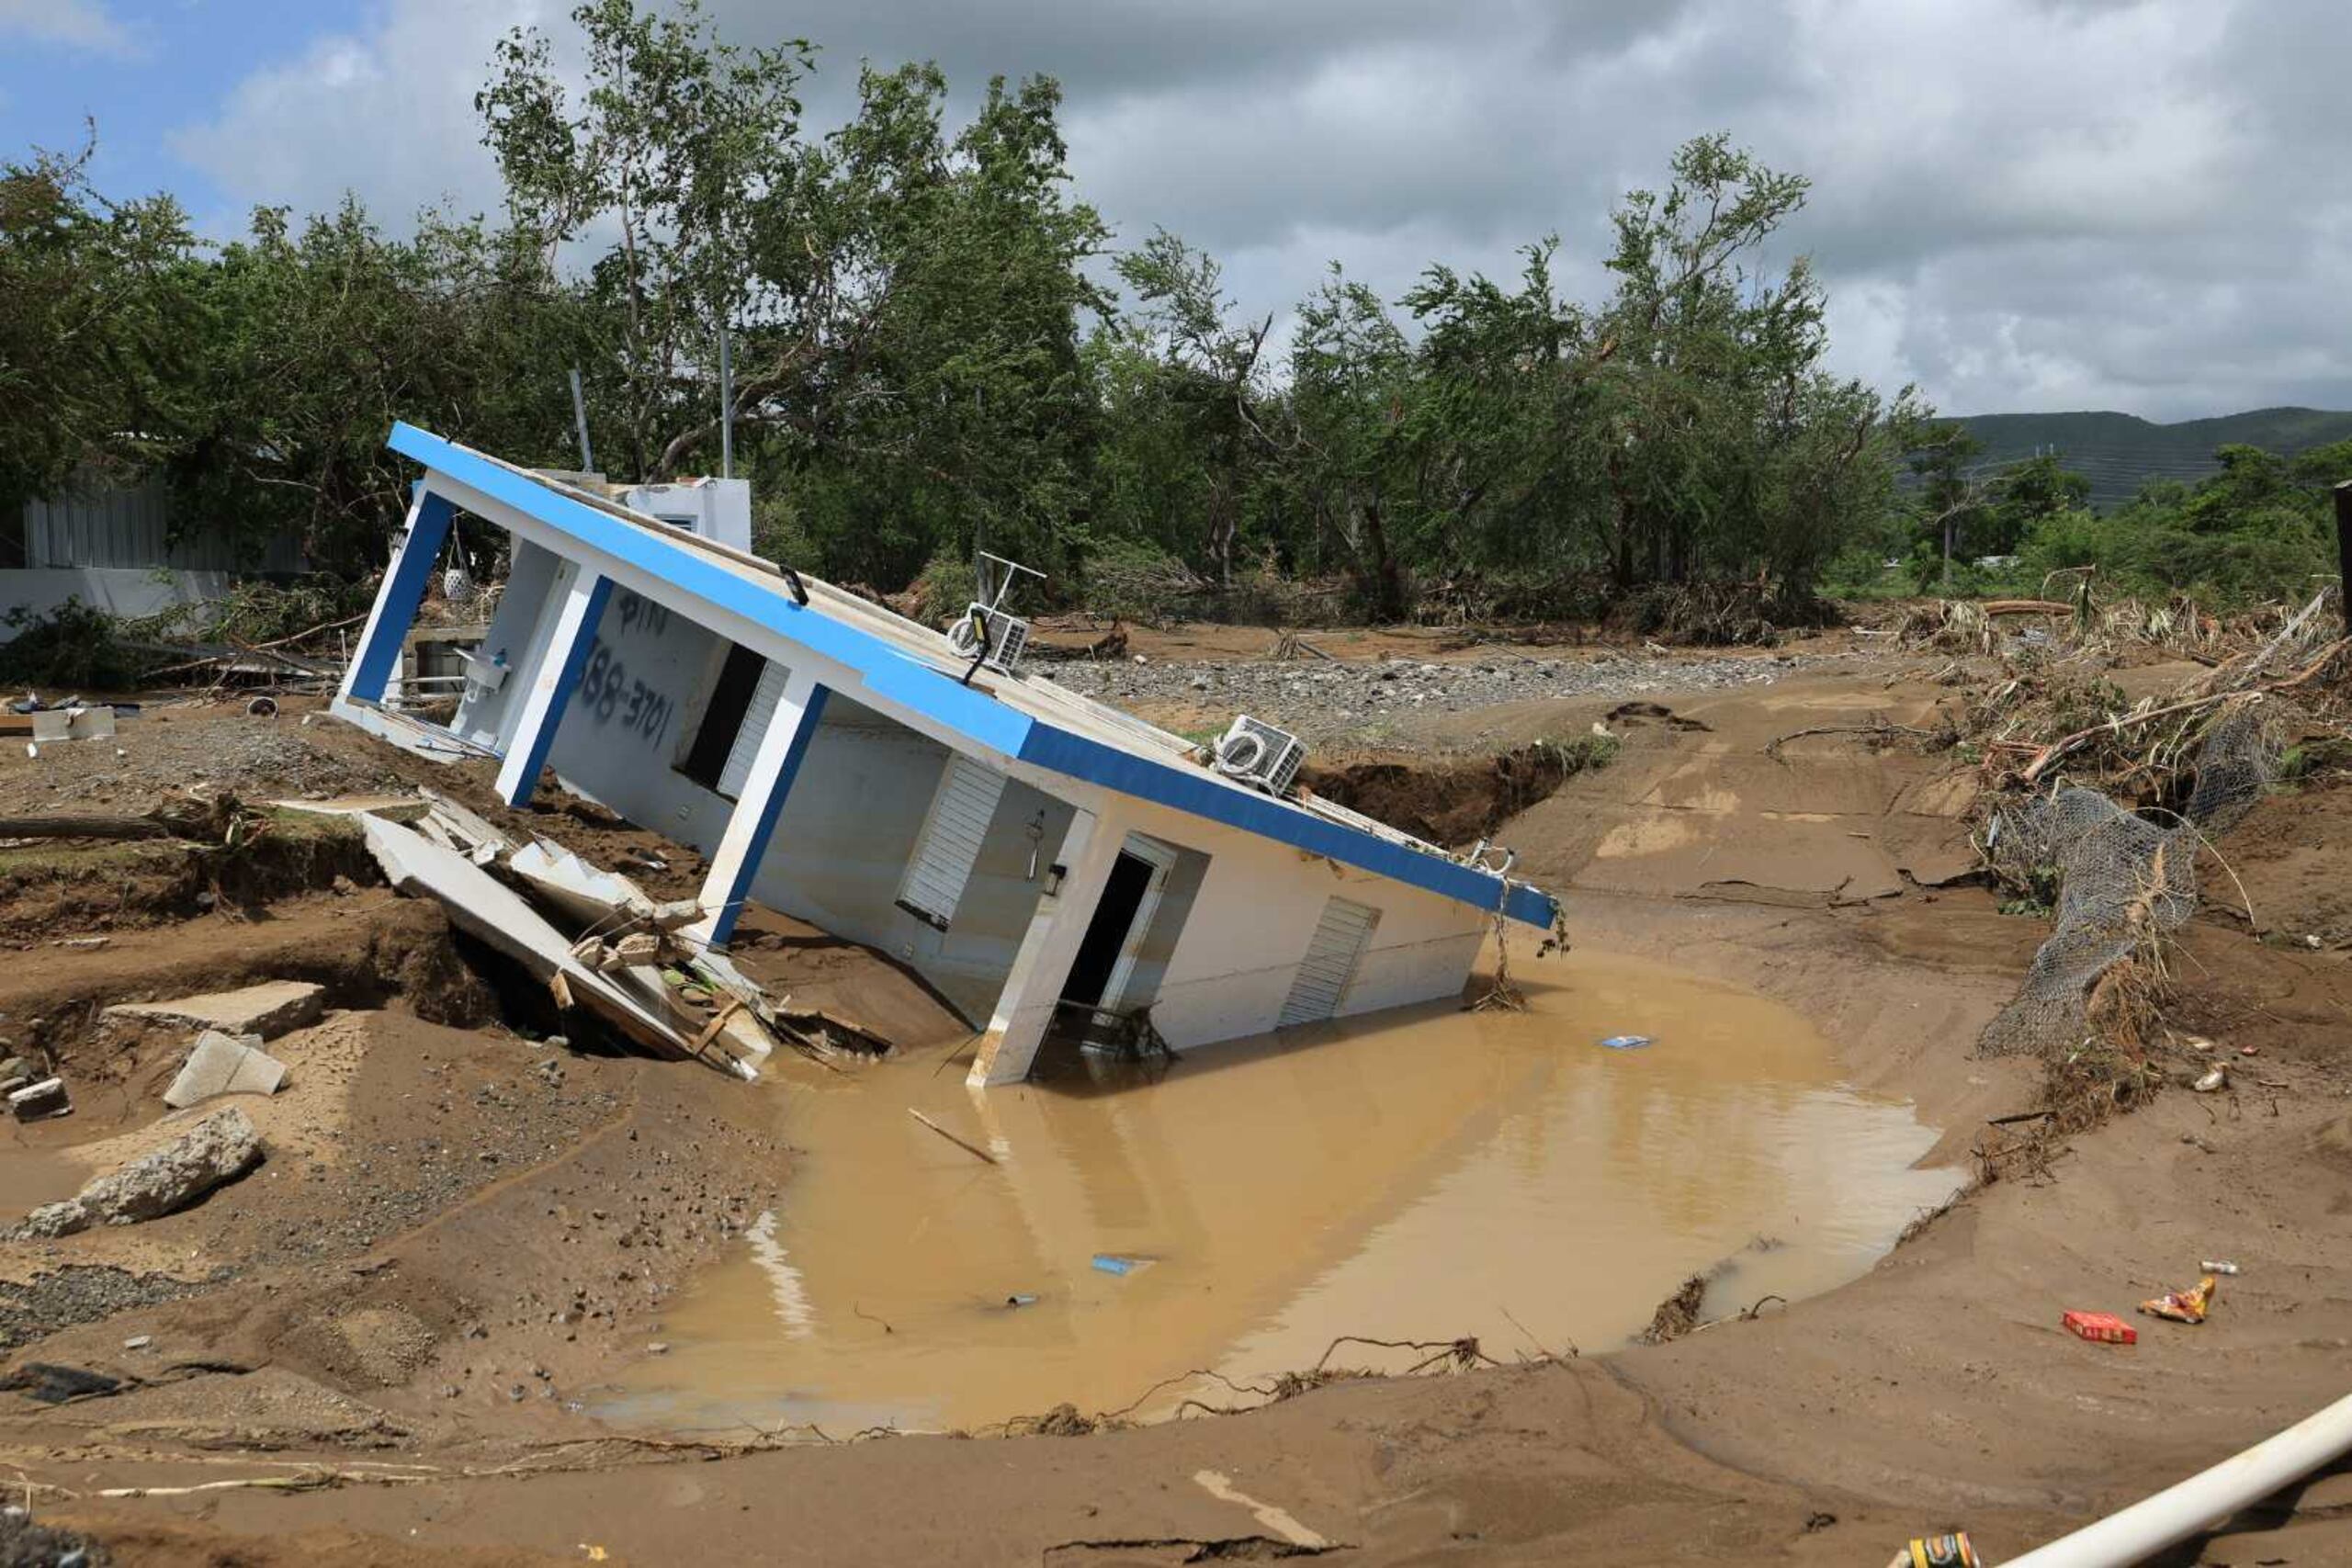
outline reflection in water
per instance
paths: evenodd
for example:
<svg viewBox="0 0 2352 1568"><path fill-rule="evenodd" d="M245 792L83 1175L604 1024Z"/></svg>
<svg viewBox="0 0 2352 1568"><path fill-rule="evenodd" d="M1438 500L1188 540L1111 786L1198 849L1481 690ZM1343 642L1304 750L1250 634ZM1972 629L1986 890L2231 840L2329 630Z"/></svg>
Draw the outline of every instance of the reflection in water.
<svg viewBox="0 0 2352 1568"><path fill-rule="evenodd" d="M796 1421L925 1427L978 1426L1069 1402L1087 1411L1125 1407L1154 1384L1197 1368L1245 1382L1310 1365L1340 1334L1400 1340L1479 1337L1491 1353L1620 1344L1690 1274L1716 1269L1707 1311L1821 1291L1861 1272L1916 1212L1951 1193L1951 1174L1907 1168L1935 1140L1904 1108L1837 1085L1826 1043L1778 1004L1642 962L1582 953L1549 964L1523 1014L1425 1010L1191 1053L1155 1084L1074 1067L1056 1081L974 1094L931 1061L888 1063L847 1079L814 1072L765 1085L798 1156L775 1221L683 1296L662 1329L673 1353L635 1368L603 1413L623 1422L687 1427ZM999 1156L985 1166L906 1115L910 1105ZM1153 1259L1124 1277L1091 1266L1096 1253ZM1642 1051L1601 1050L1598 1039L1629 1032L1657 1038ZM1166 1413L1188 1389L1159 1393L1139 1413Z"/></svg>

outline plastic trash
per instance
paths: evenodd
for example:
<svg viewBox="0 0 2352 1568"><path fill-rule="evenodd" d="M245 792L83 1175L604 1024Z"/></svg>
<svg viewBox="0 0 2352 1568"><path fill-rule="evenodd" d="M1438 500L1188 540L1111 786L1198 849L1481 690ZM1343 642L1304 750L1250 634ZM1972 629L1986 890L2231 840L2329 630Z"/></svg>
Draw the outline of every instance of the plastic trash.
<svg viewBox="0 0 2352 1568"><path fill-rule="evenodd" d="M2222 1260L2201 1260L2199 1266L2203 1273L2223 1276L2235 1276L2242 1272L2241 1267L2233 1261Z"/></svg>
<svg viewBox="0 0 2352 1568"><path fill-rule="evenodd" d="M2062 1325L2081 1337L2091 1342L2128 1345L2136 1344L2136 1329L2113 1314L2070 1310L2062 1314Z"/></svg>
<svg viewBox="0 0 2352 1568"><path fill-rule="evenodd" d="M1006 1297L1005 1306L1012 1308L1020 1308L1035 1304L1040 1298L1035 1293L1016 1292Z"/></svg>
<svg viewBox="0 0 2352 1568"><path fill-rule="evenodd" d="M2167 1292L2159 1297L2140 1303L2139 1311L2154 1316L2188 1324L2200 1324L2206 1319L2217 1288L2216 1276L2208 1272L2200 1280L2199 1284L2187 1291Z"/></svg>
<svg viewBox="0 0 2352 1568"><path fill-rule="evenodd" d="M1628 1050L1646 1047L1654 1043L1654 1037L1636 1034L1623 1034L1603 1038L1598 1043L1603 1048L1613 1050Z"/></svg>
<svg viewBox="0 0 2352 1568"><path fill-rule="evenodd" d="M1983 1568L1984 1560L1976 1551L1965 1531L1955 1531L1914 1538L1890 1560L1887 1568Z"/></svg>
<svg viewBox="0 0 2352 1568"><path fill-rule="evenodd" d="M1093 1255L1091 1265L1095 1270L1122 1277L1134 1273L1148 1266L1153 1260L1149 1258L1105 1253Z"/></svg>

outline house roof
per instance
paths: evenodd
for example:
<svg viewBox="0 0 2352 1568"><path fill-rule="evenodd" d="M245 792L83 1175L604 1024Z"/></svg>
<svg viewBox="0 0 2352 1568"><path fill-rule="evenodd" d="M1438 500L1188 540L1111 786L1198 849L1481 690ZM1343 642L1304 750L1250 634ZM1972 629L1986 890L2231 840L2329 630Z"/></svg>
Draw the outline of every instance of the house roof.
<svg viewBox="0 0 2352 1568"><path fill-rule="evenodd" d="M988 686L962 684L966 665L941 634L801 572L796 574L809 594L805 606L795 598L780 568L645 517L612 502L401 423L387 445L428 469L698 599L857 671L865 693L896 703L980 748L1058 773L1236 828L1450 897L1548 929L1555 916L1552 897L1525 884L1505 885L1493 872L1461 863L1437 848L1327 802L1275 798L1198 764L1192 743L1035 674L991 676Z"/></svg>

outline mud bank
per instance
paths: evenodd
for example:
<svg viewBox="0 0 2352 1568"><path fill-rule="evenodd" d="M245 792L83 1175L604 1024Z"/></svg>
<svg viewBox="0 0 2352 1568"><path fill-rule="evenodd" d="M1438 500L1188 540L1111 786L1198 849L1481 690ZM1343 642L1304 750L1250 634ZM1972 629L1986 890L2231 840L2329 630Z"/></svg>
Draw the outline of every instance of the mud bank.
<svg viewBox="0 0 2352 1568"><path fill-rule="evenodd" d="M1842 1289L1667 1345L1528 1367L1331 1385L1246 1415L1078 1436L978 1441L905 1438L776 1449L752 1431L677 1446L628 1440L565 1405L671 1333L678 1297L598 1290L629 1310L569 1325L548 1292L646 1269L672 1286L785 1194L714 1179L777 1156L774 1136L690 1080L612 1063L613 1119L353 1264L396 1261L322 1295L281 1273L281 1319L325 1306L366 1344L376 1307L433 1301L403 1278L458 1283L478 1310L406 1383L360 1385L340 1363L238 1327L243 1310L175 1318L191 1347L240 1347L243 1371L175 1373L121 1401L6 1415L0 1455L36 1484L43 1519L95 1529L130 1561L390 1562L471 1551L495 1561L697 1561L1136 1562L1318 1553L1343 1546L1351 1561L1875 1563L1920 1529L1964 1524L1996 1561L2203 1466L2341 1393L2352 1332L2352 1070L2344 1043L2352 992L2339 954L2254 941L2216 916L2190 929L2179 1024L2256 1051L2221 1097L2177 1093L2020 1162ZM1925 720L1951 693L1883 665L1733 693L1657 695L1708 728L1632 725L1611 767L1577 776L1501 828L1532 874L1566 896L1580 941L1656 957L1776 998L1805 1016L1849 1083L1912 1100L1945 1133L1933 1157L1963 1158L1993 1134L1982 1119L2033 1111L2040 1087L2029 1066L1974 1059L1969 1045L2046 929L1951 881L1967 781L1870 739L1874 719ZM2227 842L2255 903L2330 929L2326 891L2352 874L2344 789L2267 802ZM2344 1476L2221 1528L2181 1562L2352 1561ZM2067 1306L2122 1312L2219 1255L2245 1264L2202 1326L2143 1323L2130 1349L2085 1345L2056 1326ZM1436 750L1579 733L1609 703L1510 703L1427 719L1411 741ZM353 1478L329 1490L102 1499L101 1485L278 1478L324 1471ZM181 1250L229 1247L274 1194L249 1179L189 1218ZM133 1314L42 1344L42 1355L109 1354L150 1321ZM458 1040L470 1073L495 1074L514 1043ZM1045 1428L1076 1435L1091 1426L1077 1409Z"/></svg>

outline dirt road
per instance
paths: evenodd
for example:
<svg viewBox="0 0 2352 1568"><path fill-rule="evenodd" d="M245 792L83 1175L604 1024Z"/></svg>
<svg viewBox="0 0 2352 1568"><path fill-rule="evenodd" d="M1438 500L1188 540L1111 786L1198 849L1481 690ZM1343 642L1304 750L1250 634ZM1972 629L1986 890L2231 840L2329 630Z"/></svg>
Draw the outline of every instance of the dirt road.
<svg viewBox="0 0 2352 1568"><path fill-rule="evenodd" d="M91 1088L81 1113L0 1144L0 1191L52 1182L151 1136L144 1095L164 1048L96 1027L94 1003L251 976L315 976L344 1010L286 1045L305 1099L277 1105L292 1154L194 1210L143 1227L0 1249L0 1301L15 1355L123 1376L124 1393L53 1407L0 1394L0 1460L31 1484L41 1521L90 1531L125 1562L679 1561L1154 1562L1336 1552L1362 1561L1879 1563L1911 1533L1960 1525L1997 1560L2200 1467L2346 1392L2352 1324L2352 989L2343 949L2352 786L2324 774L2267 800L2221 844L2265 935L2211 900L2178 951L2175 1032L2211 1037L2238 1066L2224 1094L2166 1090L2071 1139L2031 1139L2043 1086L2038 1063L1971 1055L2048 926L1963 885L1970 771L1866 734L1878 720L1926 731L1961 694L1913 665L1855 654L1731 689L1602 691L1454 707L1414 718L1408 770L1608 728L1618 753L1498 826L1527 874L1566 896L1576 938L1750 987L1798 1008L1834 1042L1852 1082L1912 1100L1945 1134L1934 1157L1993 1177L1849 1287L1659 1345L1500 1370L1333 1383L1250 1414L1093 1433L1078 1411L1010 1438L662 1444L607 1432L570 1394L650 1350L664 1301L767 1202L789 1158L715 1076L534 1046L425 910L288 865L251 902L198 907L181 874L45 857L5 872L0 927L26 945L0 973L0 1012ZM2336 1473L2207 1538L2182 1562L2352 1562L2352 1474ZM2067 1307L2122 1313L2221 1256L2243 1265L2203 1325L2141 1320L2136 1347L2092 1346L2059 1329ZM322 721L334 765L375 784L424 767ZM890 984L836 948L820 969L837 997ZM339 1484L288 1492L216 1483L333 1472ZM13 760L0 765L0 800L49 793ZM2183 1043L2160 1066L2177 1080L2211 1061ZM42 946L68 930L110 934L97 952ZM125 1485L209 1489L108 1499Z"/></svg>

